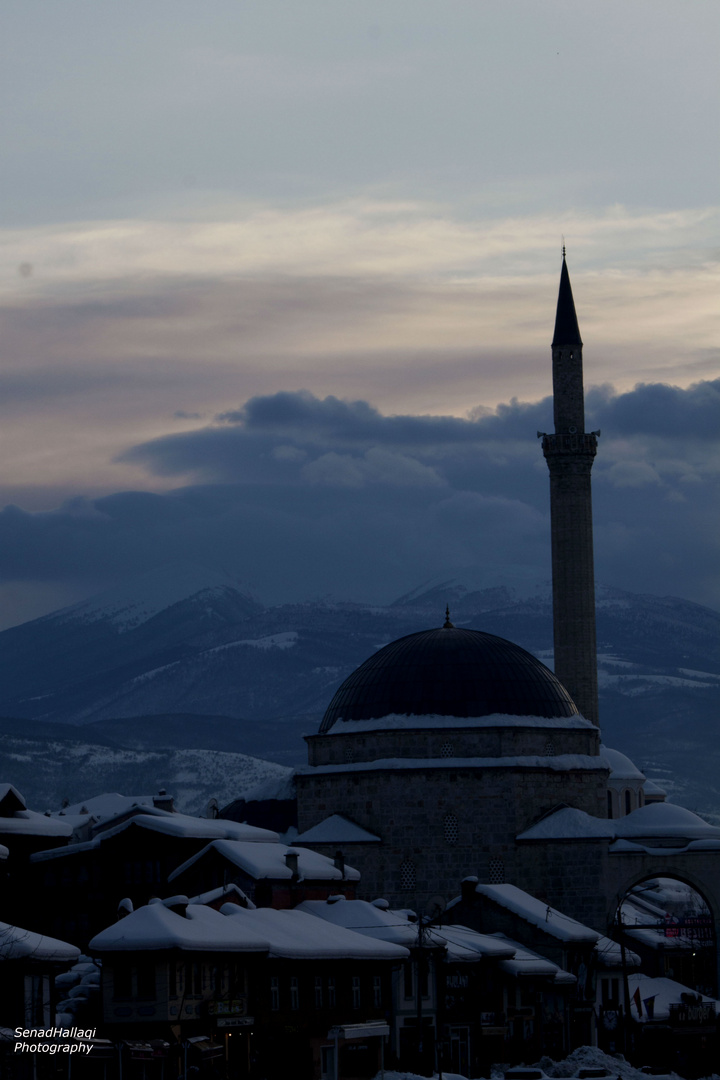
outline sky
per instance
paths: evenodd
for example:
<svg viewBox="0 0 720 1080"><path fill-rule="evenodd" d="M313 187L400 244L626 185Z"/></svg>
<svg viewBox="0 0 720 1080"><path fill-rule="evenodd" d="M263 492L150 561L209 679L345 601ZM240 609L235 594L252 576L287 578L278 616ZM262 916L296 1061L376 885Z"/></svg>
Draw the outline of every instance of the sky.
<svg viewBox="0 0 720 1080"><path fill-rule="evenodd" d="M603 430L593 475L597 580L607 585L720 605L718 576L718 64L720 9L712 0L389 0L351 4L342 0L129 0L117 5L84 0L7 0L0 15L2 159L0 166L0 576L1 626L13 625L167 563L188 562L225 571L267 603L324 596L381 604L430 580L520 584L549 578L548 478L536 432L552 429L550 338L564 241L583 340L588 428Z"/></svg>

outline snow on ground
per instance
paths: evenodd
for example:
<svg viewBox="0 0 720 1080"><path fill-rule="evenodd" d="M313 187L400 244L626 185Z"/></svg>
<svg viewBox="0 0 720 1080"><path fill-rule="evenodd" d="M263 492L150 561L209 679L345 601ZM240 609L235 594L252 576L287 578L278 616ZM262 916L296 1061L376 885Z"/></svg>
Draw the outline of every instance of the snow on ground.
<svg viewBox="0 0 720 1080"><path fill-rule="evenodd" d="M541 1069L550 1078L567 1078L577 1076L578 1070L585 1068L604 1068L611 1080L649 1080L648 1075L634 1067L621 1055L609 1055L596 1047L583 1046L576 1049L563 1061L557 1062L547 1057L542 1057L538 1063L525 1063L530 1067ZM384 1074L378 1073L375 1080L394 1080L426 1080L416 1074L409 1072L402 1072L385 1070ZM492 1080L503 1078L503 1070L509 1066L498 1065L492 1069ZM443 1080L466 1080L459 1074L442 1071ZM682 1080L677 1074L670 1072L666 1076ZM720 1080L714 1073L708 1080ZM434 1073L436 1080L439 1074Z"/></svg>

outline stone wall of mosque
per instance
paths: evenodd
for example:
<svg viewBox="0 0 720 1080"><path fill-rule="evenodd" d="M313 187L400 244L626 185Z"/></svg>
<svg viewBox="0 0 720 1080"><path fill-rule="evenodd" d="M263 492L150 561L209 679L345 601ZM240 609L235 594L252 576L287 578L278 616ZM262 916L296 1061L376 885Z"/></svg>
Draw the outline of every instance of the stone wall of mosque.
<svg viewBox="0 0 720 1080"><path fill-rule="evenodd" d="M480 757L548 756L558 754L598 755L600 741L598 729L582 721L570 719L582 727L565 727L558 721L549 720L546 725L539 723L529 726L501 723L494 726L484 726L481 721L476 727L400 728L381 731L356 732L350 723L348 733L307 736L309 765L338 764L399 758L421 758L438 759Z"/></svg>
<svg viewBox="0 0 720 1080"><path fill-rule="evenodd" d="M464 768L449 764L446 768L368 769L349 768L331 773L301 773L297 774L299 833L337 812L383 839L381 844L348 845L343 851L346 861L362 873L357 895L368 900L383 896L396 906L412 907L440 894L448 899L458 894L461 879L472 874L484 881L509 881L520 885L526 877L514 838L542 815L563 802L597 816L604 816L608 770L577 768L563 771L547 767ZM337 845L312 845L317 850L334 857Z"/></svg>

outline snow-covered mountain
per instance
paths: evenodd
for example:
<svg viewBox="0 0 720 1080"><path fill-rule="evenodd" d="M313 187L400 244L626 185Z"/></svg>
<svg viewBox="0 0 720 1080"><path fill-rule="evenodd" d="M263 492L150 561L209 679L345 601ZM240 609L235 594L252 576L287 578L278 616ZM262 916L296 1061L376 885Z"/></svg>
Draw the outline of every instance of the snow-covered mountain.
<svg viewBox="0 0 720 1080"><path fill-rule="evenodd" d="M264 607L230 580L192 567L172 567L150 583L137 578L126 587L0 633L0 715L23 719L3 723L0 740L33 738L37 749L52 733L144 753L204 750L257 756L288 766L304 762L302 735L315 729L338 683L379 646L402 635L442 623L447 602L454 624L484 630L511 639L552 664L552 627L550 586L473 588L448 580L415 591L384 607L324 602ZM598 628L602 723L605 742L629 754L682 803L704 812L720 815L720 752L715 730L720 669L720 613L677 598L643 596L603 587L598 590ZM163 771L163 787L178 789L171 770L188 771L178 760ZM1 767L13 781L13 758L6 755ZM23 757L17 740L11 754ZM99 791L119 785L103 781ZM78 798L97 793L83 789Z"/></svg>

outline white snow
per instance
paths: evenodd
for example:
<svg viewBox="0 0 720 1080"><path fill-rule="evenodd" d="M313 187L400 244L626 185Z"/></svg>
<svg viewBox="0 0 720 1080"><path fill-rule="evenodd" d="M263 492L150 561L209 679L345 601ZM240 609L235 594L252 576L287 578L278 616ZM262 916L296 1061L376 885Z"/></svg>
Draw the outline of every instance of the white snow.
<svg viewBox="0 0 720 1080"><path fill-rule="evenodd" d="M338 719L326 735L340 735L385 730L456 729L506 727L537 728L557 730L584 729L591 729L594 725L579 714L568 717L555 717L519 716L499 713L478 717L457 717L434 714L418 715L409 715L392 713L380 718L347 721L342 718Z"/></svg>
<svg viewBox="0 0 720 1080"><path fill-rule="evenodd" d="M51 836L69 838L72 834L72 825L59 820L30 810L19 810L8 816L0 816L0 834L7 835L26 835Z"/></svg>
<svg viewBox="0 0 720 1080"><path fill-rule="evenodd" d="M248 923L236 923L208 906L187 904L186 916L172 910L163 903L154 903L139 908L99 933L90 941L90 949L97 952L138 951L176 948L189 951L233 951L268 952L268 941Z"/></svg>
<svg viewBox="0 0 720 1080"><path fill-rule="evenodd" d="M459 769L506 768L541 768L561 772L566 772L575 770L607 772L608 766L600 757L588 755L565 754L546 756L469 757L441 758L393 758L354 763L311 766L305 766L297 770L297 775L311 775L352 772L399 770Z"/></svg>
<svg viewBox="0 0 720 1080"><path fill-rule="evenodd" d="M168 607L201 592L212 591L221 592L229 588L237 590L239 585L237 581L224 573L186 562L174 562L127 579L122 585L75 604L47 617L48 619L79 620L91 623L101 620L109 620L121 634L133 629Z"/></svg>
<svg viewBox="0 0 720 1080"><path fill-rule="evenodd" d="M249 911L228 903L221 910L231 923L251 925L270 942L269 956L280 958L306 958L323 959L344 958L402 960L408 958L409 950L400 945L361 934L340 926L330 924L298 909L282 910L263 908Z"/></svg>
<svg viewBox="0 0 720 1080"><path fill-rule="evenodd" d="M596 818L577 808L565 807L550 813L517 837L518 840L540 840L590 838L603 838L614 839L616 835L614 821Z"/></svg>
<svg viewBox="0 0 720 1080"><path fill-rule="evenodd" d="M476 886L476 892L502 907L518 915L531 924L543 930L550 935L564 942L583 942L596 943L600 936L597 932L558 911L515 886L510 884L492 885L480 883Z"/></svg>
<svg viewBox="0 0 720 1080"><path fill-rule="evenodd" d="M661 802L647 805L633 811L628 815L613 821L617 836L625 838L639 838L680 837L687 840L700 839L720 839L720 828L710 825L697 815L685 808L671 803Z"/></svg>
<svg viewBox="0 0 720 1080"><path fill-rule="evenodd" d="M576 980L575 976L567 972L551 961L543 957L517 942L501 934L495 934L496 938L514 949L513 958L500 961L500 969L516 977L529 975L551 977L557 984L574 984Z"/></svg>
<svg viewBox="0 0 720 1080"><path fill-rule="evenodd" d="M381 838L373 834L339 814L334 814L302 833L295 838L297 843L336 843L340 844L355 843L381 842Z"/></svg>
<svg viewBox="0 0 720 1080"><path fill-rule="evenodd" d="M294 849L278 842L272 843L253 842L249 843L220 839L212 842L172 872L168 880L172 881L188 868L204 858L211 849L254 879L292 880L293 873L286 859L286 853L296 853L299 880L360 880L360 873L346 864L344 874L334 865L333 860L309 849L301 848Z"/></svg>
<svg viewBox="0 0 720 1080"><path fill-rule="evenodd" d="M70 943L2 922L0 922L0 954L3 960L30 959L40 962L47 961L58 961L67 962L77 960L80 955L80 949Z"/></svg>
<svg viewBox="0 0 720 1080"><path fill-rule="evenodd" d="M204 651L204 656L217 653L244 645L264 650L274 648L282 650L293 647L298 641L298 633L294 631L278 633L261 638L236 640Z"/></svg>
<svg viewBox="0 0 720 1080"><path fill-rule="evenodd" d="M671 979L664 977L652 978L639 973L633 973L628 976L630 995L631 999L639 988L640 998L643 1003L642 1012L638 1013L637 1005L633 1002L631 1008L633 1018L645 1023L650 1019L647 1015L647 1006L643 1005L647 999L654 998L652 1020L661 1020L669 1018L671 1004L681 1005L682 1001L682 995L700 996L697 992ZM716 1005L716 1010L720 1011L720 1003L713 998L702 995L702 1002Z"/></svg>
<svg viewBox="0 0 720 1080"><path fill-rule="evenodd" d="M600 744L600 754L607 762L610 768L610 779L615 781L620 780L645 780L644 775L627 756L620 752Z"/></svg>

